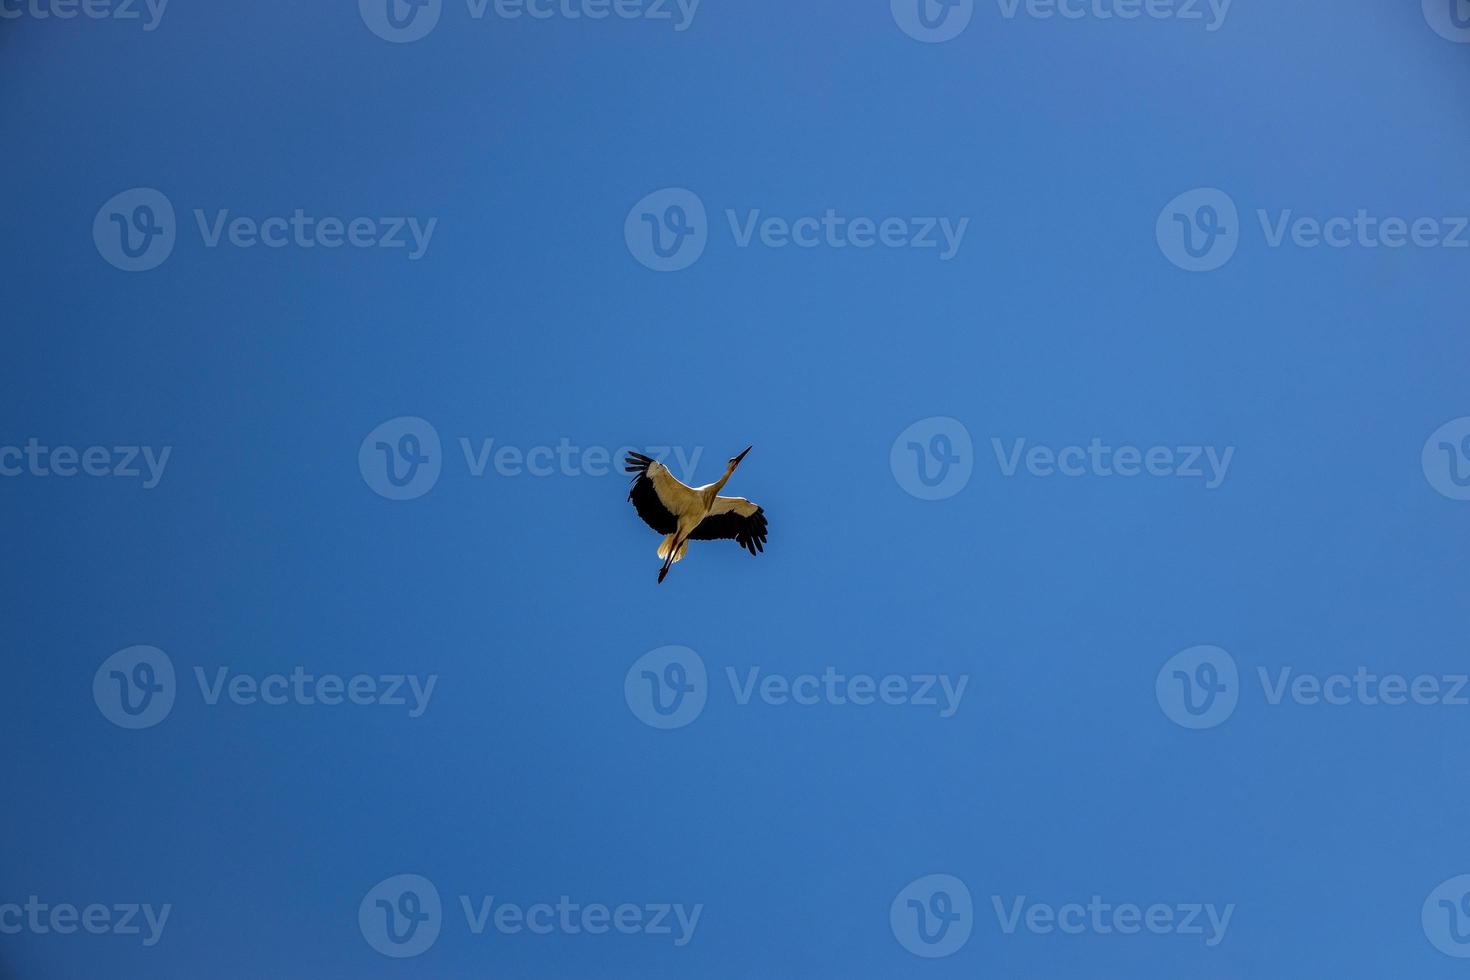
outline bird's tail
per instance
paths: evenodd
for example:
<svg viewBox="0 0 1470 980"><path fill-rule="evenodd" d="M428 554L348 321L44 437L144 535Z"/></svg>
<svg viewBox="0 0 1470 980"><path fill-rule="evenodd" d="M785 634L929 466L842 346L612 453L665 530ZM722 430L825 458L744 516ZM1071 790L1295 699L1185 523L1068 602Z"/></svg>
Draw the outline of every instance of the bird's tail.
<svg viewBox="0 0 1470 980"><path fill-rule="evenodd" d="M674 538L674 535L667 535L663 539L658 547L657 554L658 558L668 561ZM673 554L672 562L680 562L687 552L688 546L688 542L684 541Z"/></svg>

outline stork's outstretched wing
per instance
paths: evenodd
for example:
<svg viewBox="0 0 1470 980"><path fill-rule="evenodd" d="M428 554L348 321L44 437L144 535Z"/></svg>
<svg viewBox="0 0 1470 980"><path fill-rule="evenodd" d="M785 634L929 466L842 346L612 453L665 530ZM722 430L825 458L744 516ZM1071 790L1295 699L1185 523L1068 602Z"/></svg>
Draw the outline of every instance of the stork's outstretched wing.
<svg viewBox="0 0 1470 980"><path fill-rule="evenodd" d="M688 512L697 506L697 498L692 490L674 477L662 464L648 456L630 451L625 460L626 471L635 474L629 497L640 517L656 532L666 535L676 533L679 514Z"/></svg>
<svg viewBox="0 0 1470 980"><path fill-rule="evenodd" d="M694 540L710 540L733 539L753 556L762 551L767 538L767 522L762 509L745 498L717 497L710 512L689 536Z"/></svg>

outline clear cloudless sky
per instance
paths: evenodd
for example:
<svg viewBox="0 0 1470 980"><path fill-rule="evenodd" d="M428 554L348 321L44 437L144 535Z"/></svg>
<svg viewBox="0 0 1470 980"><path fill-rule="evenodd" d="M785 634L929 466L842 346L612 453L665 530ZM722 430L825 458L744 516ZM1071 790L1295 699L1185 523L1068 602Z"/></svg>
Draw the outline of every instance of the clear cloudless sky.
<svg viewBox="0 0 1470 980"><path fill-rule="evenodd" d="M900 31L887 0L703 3L685 32L668 21L476 18L452 0L428 37L396 45L373 35L353 2L174 3L153 31L120 19L0 19L0 167L4 205L0 446L172 446L163 480L21 475L2 478L0 902L172 904L161 942L123 935L0 934L3 980L192 978L1459 977L1419 921L1432 888L1470 870L1463 706L1269 703L1256 673L1465 673L1468 504L1434 492L1419 459L1431 431L1470 412L1467 250L1270 247L1255 215L1465 216L1470 48L1432 32L1418 3L1236 0L1220 30L1172 19L1012 18L984 0L960 37L927 45ZM517 447L702 447L697 483L754 444L729 490L765 505L771 540L758 560L727 543L699 543L660 587L655 535L635 518L622 475L472 475L459 440ZM992 443L1084 447L1094 437L1110 445L1236 447L1226 479L1004 476ZM739 247L725 215L822 216L969 218L961 250ZM525 905L702 903L689 945L665 936L472 933L459 896ZM402 249L207 247L193 214L265 217L437 218L422 259ZM992 901L1060 904L1235 904L1223 943L1188 935L1004 932ZM725 673L968 676L958 713L917 705L738 703ZM422 717L395 706L207 703L194 673L263 676L437 674ZM1154 223L1169 199L1199 186L1223 189L1240 209L1238 253L1213 273L1183 272L1160 251ZM410 960L379 955L359 930L358 905L379 881L406 872L432 880L445 906L438 941ZM708 248L684 271L652 272L630 254L623 223L641 197L670 186L693 190L708 210ZM910 881L937 872L962 879L974 900L969 942L945 959L914 957L890 929L889 904ZM686 728L656 731L629 709L623 679L639 656L669 644L696 650L709 674L705 711ZM91 230L104 201L133 187L157 188L176 209L177 243L160 267L130 274L103 260ZM125 731L98 710L92 679L106 657L139 643L164 650L177 672L177 703L159 725ZM1217 644L1240 666L1239 706L1223 725L1192 732L1162 711L1154 678L1176 652ZM404 415L425 418L442 439L438 484L417 500L385 500L363 479L358 447L376 425ZM931 416L959 419L974 440L969 485L937 502L910 495L889 464L898 433Z"/></svg>

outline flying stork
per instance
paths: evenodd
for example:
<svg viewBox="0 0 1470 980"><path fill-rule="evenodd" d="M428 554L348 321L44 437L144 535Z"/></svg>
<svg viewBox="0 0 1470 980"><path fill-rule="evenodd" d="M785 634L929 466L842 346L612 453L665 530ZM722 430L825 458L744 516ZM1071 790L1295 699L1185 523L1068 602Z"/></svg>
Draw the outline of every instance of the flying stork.
<svg viewBox="0 0 1470 980"><path fill-rule="evenodd" d="M733 539L753 556L761 552L767 539L767 522L762 508L743 498L717 496L752 447L748 447L729 461L724 476L714 483L692 488L679 481L664 465L648 456L630 450L625 460L626 471L634 475L629 497L642 520L664 537L657 550L658 557L665 560L656 580L661 584L671 567L686 555L689 540Z"/></svg>

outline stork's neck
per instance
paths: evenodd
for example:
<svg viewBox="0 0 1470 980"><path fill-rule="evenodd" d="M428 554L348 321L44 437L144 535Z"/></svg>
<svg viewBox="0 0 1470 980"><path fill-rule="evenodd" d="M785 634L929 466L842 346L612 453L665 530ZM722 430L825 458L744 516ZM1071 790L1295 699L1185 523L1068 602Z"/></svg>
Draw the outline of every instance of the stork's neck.
<svg viewBox="0 0 1470 980"><path fill-rule="evenodd" d="M735 466L727 466L727 469L722 477L715 483L711 486L710 497L712 499L718 495L723 486L729 481L735 470Z"/></svg>

